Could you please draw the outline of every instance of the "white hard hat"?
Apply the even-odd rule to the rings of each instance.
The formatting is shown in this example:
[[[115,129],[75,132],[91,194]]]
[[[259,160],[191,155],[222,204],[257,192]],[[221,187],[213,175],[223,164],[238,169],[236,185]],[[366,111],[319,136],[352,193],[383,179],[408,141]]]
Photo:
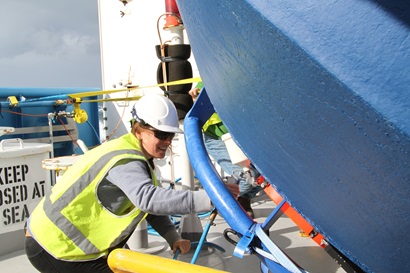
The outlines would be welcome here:
[[[155,94],[148,94],[150,95],[145,95],[136,102],[132,110],[132,114],[134,119],[139,122],[143,121],[156,129],[164,132],[179,133],[184,133],[179,127],[178,117],[176,109],[172,101],[165,97],[161,95]]]

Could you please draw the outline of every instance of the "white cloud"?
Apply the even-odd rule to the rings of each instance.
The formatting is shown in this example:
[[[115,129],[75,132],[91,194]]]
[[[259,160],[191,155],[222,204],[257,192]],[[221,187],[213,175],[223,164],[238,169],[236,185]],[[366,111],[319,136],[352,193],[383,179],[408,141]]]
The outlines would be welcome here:
[[[27,87],[97,87],[101,86],[99,39],[98,21],[97,0],[72,0],[68,1],[40,0],[33,1],[29,0],[2,0],[0,12],[0,87],[22,86]]]

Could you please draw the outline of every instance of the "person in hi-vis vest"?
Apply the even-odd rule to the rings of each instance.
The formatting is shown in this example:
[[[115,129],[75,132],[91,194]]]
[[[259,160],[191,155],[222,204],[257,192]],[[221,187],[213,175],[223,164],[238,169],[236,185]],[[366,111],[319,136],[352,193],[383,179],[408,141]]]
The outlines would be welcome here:
[[[160,95],[146,95],[137,101],[132,111],[133,119],[131,132],[119,138],[107,142],[87,152],[67,170],[57,184],[53,186],[51,194],[44,197],[29,217],[26,228],[25,246],[27,257],[35,268],[42,273],[66,273],[70,272],[95,273],[112,272],[107,265],[107,256],[113,249],[122,248],[139,223],[144,219],[165,239],[175,253],[179,249],[183,255],[190,250],[190,241],[181,238],[168,216],[172,214],[188,214],[212,210],[212,204],[205,191],[193,191],[166,189],[161,187],[155,176],[153,158],[165,158],[166,151],[170,145],[175,133],[183,133],[179,128],[176,108],[168,98]],[[235,185],[227,184],[229,191],[237,198],[240,189]]]

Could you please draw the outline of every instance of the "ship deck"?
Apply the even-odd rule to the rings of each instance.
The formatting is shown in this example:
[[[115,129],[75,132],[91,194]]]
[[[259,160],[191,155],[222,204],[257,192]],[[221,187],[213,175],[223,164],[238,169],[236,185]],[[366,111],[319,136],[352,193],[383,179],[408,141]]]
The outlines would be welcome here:
[[[299,235],[299,228],[286,216],[282,215],[270,230],[270,236],[275,243],[298,264],[303,268],[309,272],[324,273],[341,273],[345,272],[329,255],[312,240]],[[229,227],[223,218],[218,215],[214,222],[215,225],[210,228],[207,238],[207,242],[211,242],[218,245],[226,251],[222,252],[217,249],[209,247],[203,248],[195,264],[225,271],[232,272],[251,273],[260,272],[260,263],[258,258],[254,255],[245,256],[241,259],[233,255],[234,246],[227,241],[223,236],[223,231]],[[0,257],[0,267],[2,272],[15,273],[33,273],[37,272],[31,265],[25,255],[24,250],[20,250]],[[259,222],[263,222],[276,206],[266,195],[262,194],[261,196],[256,197],[252,204],[255,214],[255,221]],[[172,259],[173,255],[166,243],[162,238],[154,235],[148,235],[148,247],[141,251]],[[179,255],[178,260],[190,263],[194,253],[192,251],[185,255]],[[207,223],[209,217],[203,217],[200,220],[204,228]]]

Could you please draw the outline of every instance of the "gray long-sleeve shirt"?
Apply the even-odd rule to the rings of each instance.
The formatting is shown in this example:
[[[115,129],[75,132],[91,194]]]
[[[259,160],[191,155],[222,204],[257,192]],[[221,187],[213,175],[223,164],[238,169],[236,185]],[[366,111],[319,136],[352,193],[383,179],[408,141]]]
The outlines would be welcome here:
[[[146,162],[139,161],[131,161],[124,164],[119,164],[111,169],[97,192],[100,201],[109,209],[118,214],[127,213],[130,206],[134,206],[149,214],[146,219],[151,226],[172,246],[175,241],[180,238],[168,216],[174,214],[187,214],[208,211],[212,209],[211,202],[205,191],[190,191],[166,189],[154,186]]]

